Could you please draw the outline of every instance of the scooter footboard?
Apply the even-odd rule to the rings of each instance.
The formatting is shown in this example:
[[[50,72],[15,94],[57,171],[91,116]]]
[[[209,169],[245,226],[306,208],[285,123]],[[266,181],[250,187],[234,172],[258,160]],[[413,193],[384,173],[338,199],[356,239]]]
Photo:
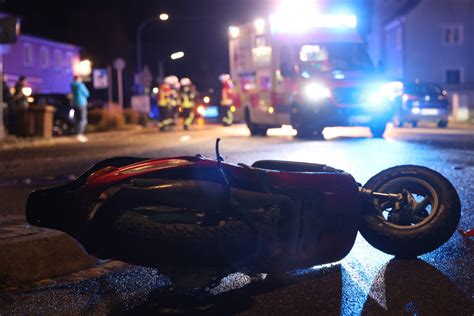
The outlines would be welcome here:
[[[341,172],[330,173],[325,171],[324,173],[302,173],[274,174],[270,181],[276,183],[286,183],[278,189],[292,199],[295,205],[299,226],[295,227],[298,231],[298,243],[295,249],[291,249],[291,245],[282,253],[280,265],[285,269],[306,267],[340,261],[349,253],[354,243],[359,227],[361,215],[361,205],[360,195],[357,183],[349,174]],[[290,225],[289,216],[281,215],[281,220],[278,226],[281,231],[287,230]]]

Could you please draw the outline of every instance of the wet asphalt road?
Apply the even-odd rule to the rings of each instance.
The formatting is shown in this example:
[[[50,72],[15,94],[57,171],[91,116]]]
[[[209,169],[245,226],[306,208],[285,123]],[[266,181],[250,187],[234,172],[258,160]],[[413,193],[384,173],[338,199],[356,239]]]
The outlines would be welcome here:
[[[444,174],[457,188],[463,205],[461,223],[462,228],[474,227],[474,129],[453,129],[439,130],[429,127],[414,129],[391,129],[384,140],[366,138],[368,131],[364,129],[331,129],[325,131],[326,140],[300,140],[288,135],[288,130],[271,131],[274,136],[251,138],[245,128],[240,126],[225,128],[215,126],[188,132],[179,131],[162,134],[149,130],[126,137],[118,136],[96,137],[85,144],[69,143],[47,147],[0,151],[0,214],[22,213],[26,196],[31,189],[63,181],[72,175],[77,175],[95,161],[113,156],[126,155],[148,157],[203,154],[214,157],[214,138],[222,137],[221,154],[229,161],[250,164],[259,159],[278,159],[322,163],[346,170],[362,183],[381,170],[395,165],[416,164],[427,166]],[[359,236],[350,254],[338,264],[298,271],[281,279],[249,281],[247,276],[237,275],[226,280],[215,290],[217,294],[195,303],[196,297],[203,295],[202,291],[191,295],[179,294],[167,295],[165,282],[157,281],[141,296],[140,303],[127,308],[131,314],[155,314],[161,312],[190,312],[260,314],[367,315],[393,314],[440,315],[474,315],[474,240],[464,240],[457,234],[441,248],[416,260],[397,260],[374,249]],[[43,303],[44,311],[91,311],[90,301],[84,306],[68,303],[74,297],[46,291],[31,293],[21,298],[23,305],[17,312],[32,311]],[[137,273],[136,282],[150,284],[149,273]],[[104,312],[100,297],[94,301],[98,307],[92,311]],[[88,284],[81,292],[86,297]],[[54,304],[56,309],[48,309],[48,304]]]

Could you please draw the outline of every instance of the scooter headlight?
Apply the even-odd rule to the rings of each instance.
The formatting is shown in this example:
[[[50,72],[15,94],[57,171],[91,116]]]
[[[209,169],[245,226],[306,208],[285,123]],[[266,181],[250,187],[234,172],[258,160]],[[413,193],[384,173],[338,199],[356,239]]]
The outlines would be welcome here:
[[[309,83],[304,89],[305,96],[310,100],[313,101],[318,101],[331,97],[331,92],[328,87],[322,84],[316,83]]]

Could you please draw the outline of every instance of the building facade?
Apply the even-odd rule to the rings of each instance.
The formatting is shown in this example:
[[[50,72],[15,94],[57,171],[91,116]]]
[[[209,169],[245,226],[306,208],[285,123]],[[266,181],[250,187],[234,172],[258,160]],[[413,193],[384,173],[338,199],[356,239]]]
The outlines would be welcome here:
[[[474,0],[373,0],[373,15],[372,32],[368,41],[372,57],[383,64],[388,75],[399,79],[412,81],[417,80],[438,83],[457,95],[464,106],[474,107]]]
[[[80,58],[80,47],[29,35],[20,35],[16,44],[2,44],[0,50],[3,55],[3,69],[8,85],[12,87],[20,76],[26,76],[28,85],[32,88],[33,93],[68,93],[70,90],[70,84],[72,80],[75,65],[79,64]]]
[[[382,60],[388,73],[394,76],[409,80],[419,79],[425,81],[432,81],[459,88],[463,86],[471,86],[474,82],[474,61],[472,57],[474,53],[474,0],[414,0],[410,1],[392,0],[375,0],[375,14],[373,32],[370,44],[373,57],[378,60]]]

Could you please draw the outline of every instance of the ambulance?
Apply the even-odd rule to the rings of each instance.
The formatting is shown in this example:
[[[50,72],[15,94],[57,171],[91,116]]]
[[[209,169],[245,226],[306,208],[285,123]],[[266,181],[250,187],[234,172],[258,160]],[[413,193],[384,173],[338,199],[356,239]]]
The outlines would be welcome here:
[[[323,128],[334,126],[368,126],[376,138],[383,137],[387,122],[391,121],[395,105],[403,90],[403,84],[398,81],[387,81],[373,64],[366,51],[366,46],[357,30],[357,17],[349,13],[318,14],[308,10],[292,14],[291,7],[266,19],[258,19],[254,22],[229,28],[230,72],[235,87],[234,98],[238,116],[244,119],[252,135],[266,135],[268,129],[291,124],[301,138],[322,135]]]

